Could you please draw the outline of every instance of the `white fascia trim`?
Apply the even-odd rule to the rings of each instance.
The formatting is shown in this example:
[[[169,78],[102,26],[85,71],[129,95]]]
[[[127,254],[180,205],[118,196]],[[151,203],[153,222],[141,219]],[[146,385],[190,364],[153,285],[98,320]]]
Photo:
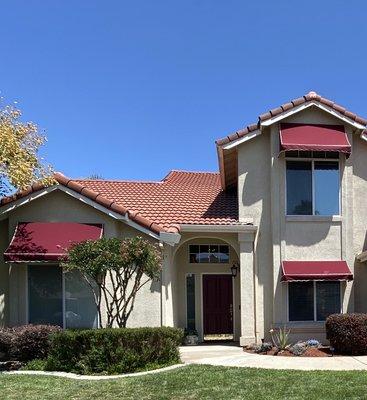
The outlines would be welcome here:
[[[271,118],[262,122],[261,121],[261,126],[269,126],[299,112],[304,110],[310,107],[315,106],[324,111],[339,119],[348,124],[358,129],[365,129],[366,126],[356,122],[328,106],[315,101],[310,102],[302,104],[282,113],[279,115]]]
[[[223,146],[222,145],[222,149],[227,150],[231,149],[241,144],[254,138],[258,136],[262,133],[261,129],[258,129],[254,131],[249,133],[244,136],[229,143]]]
[[[201,225],[181,224],[180,227],[182,232],[218,232],[229,233],[234,232],[232,233],[247,232],[256,232],[259,227],[252,225]]]
[[[181,235],[179,233],[161,232],[160,233],[160,237],[161,241],[173,246],[179,243],[181,239]]]
[[[367,133],[363,132],[362,132],[360,136],[362,140],[367,141]]]

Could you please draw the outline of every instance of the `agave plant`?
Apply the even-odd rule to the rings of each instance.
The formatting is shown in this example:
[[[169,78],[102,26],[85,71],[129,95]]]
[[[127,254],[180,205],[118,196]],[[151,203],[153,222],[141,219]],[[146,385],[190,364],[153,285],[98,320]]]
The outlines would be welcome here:
[[[277,347],[278,351],[282,351],[288,349],[290,346],[289,336],[291,332],[292,331],[285,326],[282,328],[280,328],[276,331],[273,329],[270,330],[271,335],[274,346]]]

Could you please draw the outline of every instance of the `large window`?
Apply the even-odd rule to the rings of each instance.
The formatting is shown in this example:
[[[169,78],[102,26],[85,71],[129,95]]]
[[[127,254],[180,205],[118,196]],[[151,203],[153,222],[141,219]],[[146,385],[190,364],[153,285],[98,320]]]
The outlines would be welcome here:
[[[339,162],[335,160],[322,160],[298,161],[287,160],[286,164],[287,208],[287,215],[322,215],[326,216],[339,215],[339,188],[340,184],[339,171]]]
[[[28,267],[28,322],[34,324],[49,324],[56,325],[67,328],[94,328],[98,327],[98,315],[91,289],[78,272],[70,272],[63,274],[61,267],[54,265],[32,265]]]
[[[189,263],[229,263],[229,245],[189,245]]]
[[[328,315],[335,313],[339,313],[341,309],[340,282],[338,281],[311,281],[307,282],[292,282],[288,284],[288,305],[289,321],[324,321]]]

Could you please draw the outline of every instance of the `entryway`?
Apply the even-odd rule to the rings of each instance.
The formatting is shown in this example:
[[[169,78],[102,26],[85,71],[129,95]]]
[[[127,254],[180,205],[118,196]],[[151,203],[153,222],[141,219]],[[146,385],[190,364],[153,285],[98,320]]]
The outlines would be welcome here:
[[[234,326],[233,309],[234,305],[233,296],[233,278],[231,274],[203,274],[202,279],[202,293],[203,297],[202,301],[203,307],[203,332],[205,341],[222,340],[234,340]]]

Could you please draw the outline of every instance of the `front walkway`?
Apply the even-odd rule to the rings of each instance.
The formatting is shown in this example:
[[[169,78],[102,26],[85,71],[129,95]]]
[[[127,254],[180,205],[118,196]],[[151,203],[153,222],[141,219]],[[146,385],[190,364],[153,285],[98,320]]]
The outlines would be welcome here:
[[[246,367],[272,369],[312,370],[367,370],[367,356],[357,356],[353,357],[345,356],[323,357],[294,357],[272,356],[253,354],[244,352],[241,347],[233,345],[200,345],[198,346],[186,346],[180,348],[182,361],[187,364],[205,364],[217,366],[238,367]]]

